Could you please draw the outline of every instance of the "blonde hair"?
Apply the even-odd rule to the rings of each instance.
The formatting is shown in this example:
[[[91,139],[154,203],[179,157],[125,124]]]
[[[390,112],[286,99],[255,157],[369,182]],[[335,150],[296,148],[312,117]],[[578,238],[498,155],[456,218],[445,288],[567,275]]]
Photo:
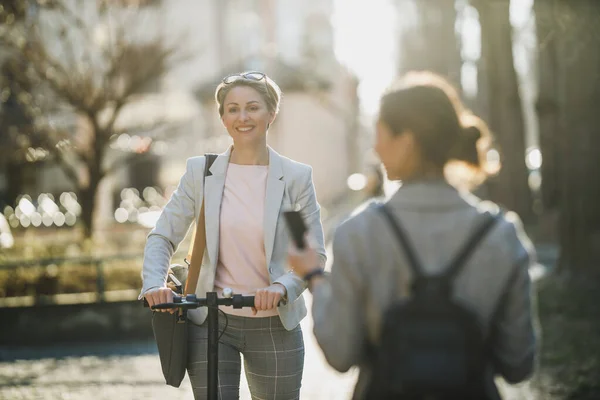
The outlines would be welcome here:
[[[243,77],[248,72],[241,72],[235,80],[229,83],[221,82],[217,87],[215,93],[215,99],[220,116],[223,116],[224,110],[223,103],[225,98],[231,89],[238,86],[245,86],[250,87],[257,91],[265,101],[268,110],[276,115],[279,111],[280,102],[282,94],[281,90],[277,84],[271,79],[265,75],[262,79],[258,80],[250,79]]]

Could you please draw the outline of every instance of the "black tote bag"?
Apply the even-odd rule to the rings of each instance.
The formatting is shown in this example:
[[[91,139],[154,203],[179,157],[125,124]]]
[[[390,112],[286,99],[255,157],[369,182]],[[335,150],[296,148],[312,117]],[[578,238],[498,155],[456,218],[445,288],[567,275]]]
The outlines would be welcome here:
[[[186,310],[182,310],[175,313],[159,312],[154,311],[152,315],[152,327],[159,354],[162,369],[166,384],[175,387],[179,387],[185,375],[187,365],[188,349],[188,322]],[[192,253],[188,276],[183,294],[194,293],[198,279],[204,251],[206,246],[206,240],[204,206],[204,197],[200,213],[190,248]],[[210,174],[209,169],[216,158],[217,154],[205,154],[206,159],[203,179]],[[181,296],[182,289],[180,284],[177,291]]]

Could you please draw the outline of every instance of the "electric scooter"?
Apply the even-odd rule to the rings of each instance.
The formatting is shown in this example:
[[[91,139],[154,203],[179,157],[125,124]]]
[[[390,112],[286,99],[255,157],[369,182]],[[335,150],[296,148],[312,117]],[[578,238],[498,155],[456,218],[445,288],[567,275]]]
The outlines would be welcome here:
[[[206,292],[206,298],[199,298],[194,294],[189,294],[185,296],[178,296],[174,295],[172,303],[167,303],[157,304],[151,307],[152,310],[171,309],[175,308],[184,310],[195,309],[199,307],[207,307],[208,311],[207,322],[208,320],[207,369],[207,396],[208,400],[218,400],[218,343],[219,339],[218,318],[219,306],[233,306],[233,308],[238,309],[245,307],[254,307],[255,297],[236,294],[229,288],[223,289],[223,297],[219,298],[216,292]]]

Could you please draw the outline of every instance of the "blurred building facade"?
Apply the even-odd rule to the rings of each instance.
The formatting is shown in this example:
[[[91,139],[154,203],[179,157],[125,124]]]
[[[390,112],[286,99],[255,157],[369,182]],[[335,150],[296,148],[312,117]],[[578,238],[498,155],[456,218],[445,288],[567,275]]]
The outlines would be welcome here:
[[[135,187],[140,191],[149,186],[160,187],[167,197],[184,171],[186,158],[208,152],[222,152],[229,146],[230,140],[219,119],[213,96],[215,87],[225,75],[246,70],[263,70],[280,85],[284,93],[280,114],[269,132],[269,144],[277,151],[288,157],[312,165],[318,200],[326,206],[343,197],[347,192],[346,177],[359,169],[361,164],[358,138],[361,134],[356,80],[335,58],[332,27],[330,21],[334,3],[330,0],[182,0],[173,1],[144,1],[148,35],[160,34],[168,41],[181,39],[181,46],[188,57],[185,61],[173,66],[165,76],[125,109],[117,121],[118,126],[125,127],[160,118],[179,124],[177,131],[155,144],[153,154],[141,163],[134,164],[104,179],[100,189],[96,218],[98,227],[114,220],[122,188]],[[40,164],[35,167],[28,185],[22,188],[34,198],[41,193],[52,193],[69,190],[69,186],[60,169]],[[92,33],[100,44],[108,32],[109,26],[98,23]],[[139,132],[135,136],[126,134],[121,143],[135,147],[134,138],[138,146],[145,133]],[[0,183],[8,184],[7,172],[0,169]],[[85,128],[75,123],[79,138],[85,135]],[[113,7],[127,1],[106,2]],[[46,18],[42,12],[36,18]]]
[[[187,36],[194,43],[191,48],[199,48],[199,55],[181,68],[187,71],[173,70],[167,80],[170,90],[183,90],[193,88],[194,97],[200,104],[201,113],[191,136],[177,150],[169,152],[173,165],[160,177],[164,182],[173,183],[176,159],[184,160],[185,156],[200,154],[207,150],[216,151],[224,150],[229,143],[228,137],[220,122],[214,100],[214,90],[224,75],[247,70],[264,71],[278,83],[284,92],[280,114],[269,132],[269,144],[282,154],[313,166],[318,197],[324,203],[329,203],[346,193],[346,177],[359,167],[357,144],[359,110],[356,90],[357,81],[335,58],[332,27],[330,21],[333,10],[333,2],[312,0],[300,2],[289,0],[192,0],[170,5],[168,26],[194,26],[194,32]],[[190,139],[203,137],[194,148],[189,148]],[[196,17],[202,15],[202,23],[193,23]]]

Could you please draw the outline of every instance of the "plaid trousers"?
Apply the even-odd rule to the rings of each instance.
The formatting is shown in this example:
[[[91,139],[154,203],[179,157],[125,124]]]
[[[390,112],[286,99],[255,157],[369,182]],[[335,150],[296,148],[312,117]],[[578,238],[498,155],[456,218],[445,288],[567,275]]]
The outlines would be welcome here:
[[[220,400],[239,399],[239,392],[241,368],[241,355],[243,355],[245,373],[253,400],[295,400],[299,398],[304,362],[304,347],[303,336],[300,325],[288,332],[282,325],[279,316],[256,318],[226,315],[219,313],[219,332],[223,331],[227,317],[227,326],[219,342],[219,371],[218,375],[219,387],[218,392]],[[208,335],[207,322],[201,325],[189,324],[189,352],[187,368],[195,400],[207,399],[207,345]]]

